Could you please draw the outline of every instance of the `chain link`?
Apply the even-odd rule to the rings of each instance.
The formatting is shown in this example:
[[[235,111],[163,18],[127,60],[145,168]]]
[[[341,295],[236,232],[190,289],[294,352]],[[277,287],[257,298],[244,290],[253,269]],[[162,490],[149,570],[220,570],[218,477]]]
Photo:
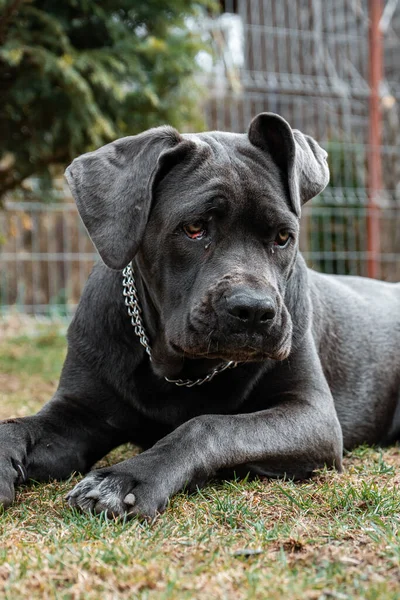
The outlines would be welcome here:
[[[144,347],[151,361],[152,359],[151,351],[149,341],[143,326],[143,322],[141,318],[141,310],[137,293],[133,271],[130,264],[123,270],[123,294],[125,298],[125,304],[127,307],[128,313],[131,319],[131,323],[134,328],[136,334],[139,338],[141,343]]]
[[[141,310],[134,277],[132,265],[129,263],[122,272],[123,276],[123,294],[125,298],[125,303],[135,332],[149,357],[151,362],[152,356],[149,339],[145,331],[141,314]],[[186,380],[165,378],[169,383],[173,383],[180,387],[184,386],[191,387],[201,385],[212,380],[216,374],[220,373],[228,369],[237,367],[238,362],[230,361],[218,367],[217,367],[209,374],[203,378],[199,378],[195,380],[186,379]]]

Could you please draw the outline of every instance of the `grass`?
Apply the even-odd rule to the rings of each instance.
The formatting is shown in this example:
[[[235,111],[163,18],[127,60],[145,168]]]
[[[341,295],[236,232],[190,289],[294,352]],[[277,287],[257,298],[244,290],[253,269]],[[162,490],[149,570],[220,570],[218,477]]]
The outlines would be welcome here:
[[[321,470],[313,480],[295,483],[290,481],[235,481],[212,485],[193,495],[181,494],[173,498],[166,512],[154,523],[107,521],[103,518],[82,515],[66,507],[63,498],[78,478],[62,483],[35,484],[19,490],[16,503],[0,517],[0,597],[9,600],[22,598],[97,599],[101,598],[164,599],[338,599],[397,600],[399,596],[400,562],[399,515],[400,510],[399,479],[400,452],[397,447],[384,450],[362,447],[345,457],[345,472],[341,475]],[[56,386],[65,353],[65,340],[57,331],[48,330],[35,337],[21,337],[4,340],[0,345],[0,418],[30,414],[38,409],[51,395]],[[129,456],[131,449],[124,447],[114,451],[104,462],[111,463]]]

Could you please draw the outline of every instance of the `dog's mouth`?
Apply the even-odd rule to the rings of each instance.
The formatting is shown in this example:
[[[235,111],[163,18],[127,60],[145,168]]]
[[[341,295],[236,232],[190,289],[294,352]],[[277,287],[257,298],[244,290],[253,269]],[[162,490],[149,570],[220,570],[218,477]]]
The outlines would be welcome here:
[[[202,344],[196,343],[189,343],[182,336],[182,340],[164,338],[163,343],[154,347],[152,365],[153,369],[159,376],[173,378],[186,378],[195,379],[209,374],[213,369],[230,362],[244,364],[265,362],[269,359],[276,361],[282,361],[289,356],[291,345],[290,338],[285,336],[285,340],[278,341],[270,340],[262,346],[254,343],[257,341],[251,338],[243,339],[224,339],[224,343],[213,339],[213,343]]]
[[[219,360],[227,362],[262,362],[269,358],[281,360],[281,358],[274,352],[267,352],[263,350],[247,346],[237,347],[233,349],[209,349],[205,350],[197,347],[186,348],[170,341],[170,345],[174,352],[183,358],[191,360],[202,360],[206,359],[213,360]]]
[[[168,376],[189,370],[189,372],[202,373],[224,363],[260,363],[268,360],[281,361],[287,359],[290,353],[292,344],[292,330],[291,321],[288,313],[284,312],[280,321],[266,331],[231,331],[226,328],[222,330],[215,326],[199,328],[175,326],[171,332],[166,328],[162,344],[155,345],[153,356],[153,368],[157,368],[159,372],[168,371]]]

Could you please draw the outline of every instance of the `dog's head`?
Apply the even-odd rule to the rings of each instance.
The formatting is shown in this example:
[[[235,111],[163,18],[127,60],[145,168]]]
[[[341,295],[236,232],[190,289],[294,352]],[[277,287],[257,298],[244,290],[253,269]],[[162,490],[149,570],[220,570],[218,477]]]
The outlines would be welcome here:
[[[171,127],[155,128],[136,136],[126,137],[76,159],[67,170],[66,175],[83,221],[104,263],[110,268],[121,270],[135,257],[135,271],[157,312],[158,332],[152,340],[154,365],[158,372],[170,376],[178,373],[183,357],[241,361],[257,361],[269,357],[280,361],[289,355],[292,341],[292,321],[285,303],[285,290],[296,259],[301,205],[323,190],[329,179],[326,153],[312,138],[292,129],[282,117],[263,112],[252,120],[247,134],[212,132],[197,134],[180,134]]]

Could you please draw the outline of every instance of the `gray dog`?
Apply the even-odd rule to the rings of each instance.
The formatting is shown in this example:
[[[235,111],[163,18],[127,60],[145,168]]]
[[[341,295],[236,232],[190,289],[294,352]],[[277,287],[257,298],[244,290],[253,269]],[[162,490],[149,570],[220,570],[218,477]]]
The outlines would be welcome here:
[[[400,286],[356,277],[325,276],[307,269],[298,249],[300,206],[323,190],[329,178],[325,151],[311,138],[293,129],[278,115],[263,112],[252,120],[247,134],[211,133],[181,135],[171,127],[162,127],[119,140],[73,161],[66,174],[83,221],[105,265],[99,263],[91,273],[68,333],[68,352],[57,391],[51,401],[35,416],[0,423],[0,501],[5,507],[13,501],[15,486],[28,479],[66,478],[74,471],[85,472],[111,449],[130,440],[145,451],[115,466],[90,472],[68,495],[70,505],[88,511],[152,517],[164,509],[169,498],[184,487],[195,487],[214,475],[246,472],[269,476],[307,477],[324,465],[341,469],[342,450],[363,443],[391,443],[400,434]]]

